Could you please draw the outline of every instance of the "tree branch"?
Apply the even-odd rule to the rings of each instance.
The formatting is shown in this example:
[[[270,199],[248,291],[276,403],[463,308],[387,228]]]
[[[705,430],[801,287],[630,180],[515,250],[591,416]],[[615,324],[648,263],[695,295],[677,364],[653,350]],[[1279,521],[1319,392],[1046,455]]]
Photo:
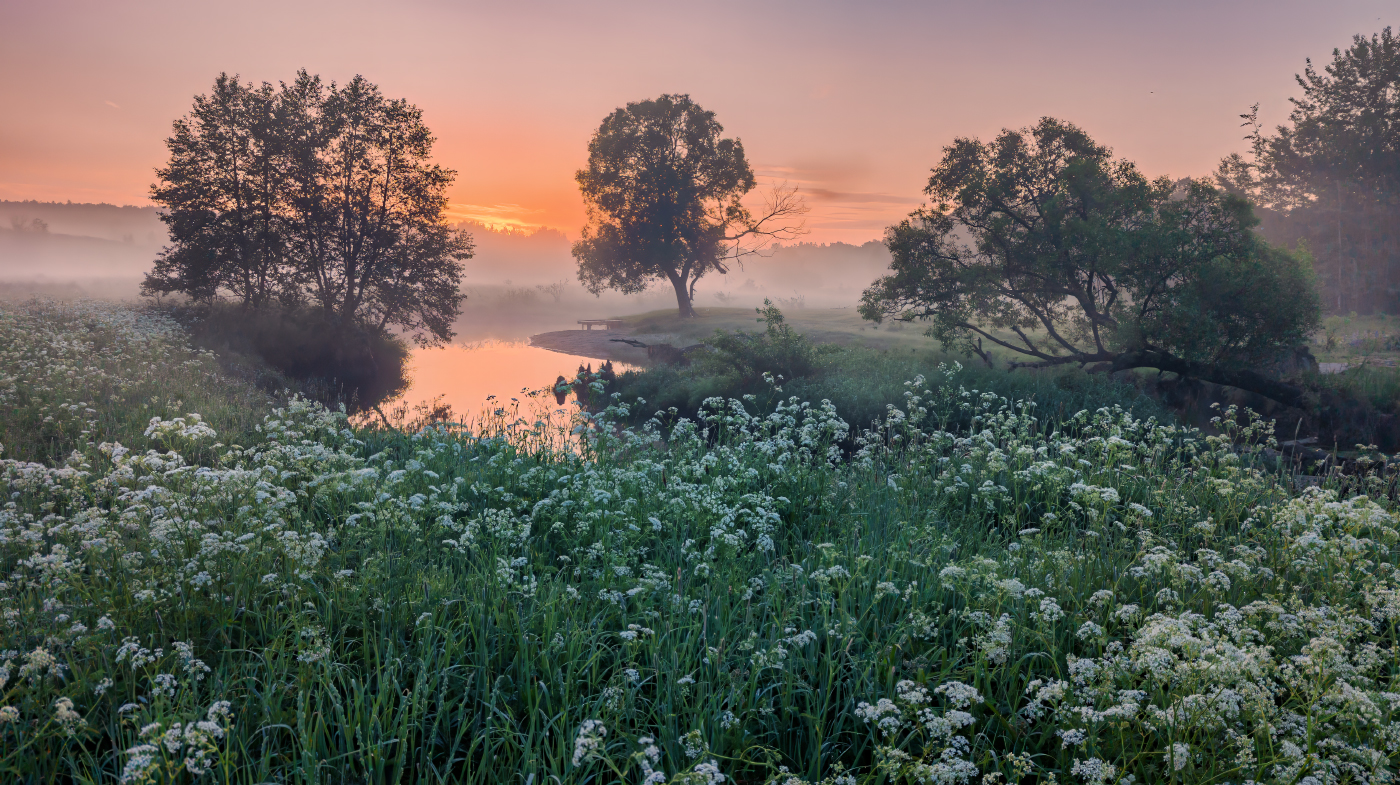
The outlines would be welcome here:
[[[1253,370],[1235,367],[1225,367],[1182,359],[1153,348],[1119,353],[1112,361],[1110,372],[1145,367],[1174,372],[1182,376],[1195,378],[1256,393],[1286,405],[1312,412],[1318,405],[1318,399],[1303,388],[1271,378]]]
[[[746,221],[741,231],[723,238],[723,242],[734,244],[733,251],[725,257],[740,262],[745,257],[762,253],[771,242],[795,239],[807,233],[803,216],[811,210],[799,193],[799,189],[784,182],[774,185],[766,197],[764,207],[759,218]]]

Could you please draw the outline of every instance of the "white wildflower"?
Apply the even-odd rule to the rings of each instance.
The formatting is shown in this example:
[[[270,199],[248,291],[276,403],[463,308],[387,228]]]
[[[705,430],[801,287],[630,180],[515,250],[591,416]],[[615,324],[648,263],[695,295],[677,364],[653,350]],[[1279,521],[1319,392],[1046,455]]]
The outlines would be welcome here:
[[[575,767],[580,766],[586,761],[600,757],[603,749],[604,738],[607,734],[607,728],[599,721],[590,719],[583,722],[576,735],[572,762]]]

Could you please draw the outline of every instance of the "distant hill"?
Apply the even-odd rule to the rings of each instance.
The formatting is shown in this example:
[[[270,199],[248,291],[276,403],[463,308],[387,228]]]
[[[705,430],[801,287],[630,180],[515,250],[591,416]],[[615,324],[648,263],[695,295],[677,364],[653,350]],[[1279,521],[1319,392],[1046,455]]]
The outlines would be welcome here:
[[[62,280],[102,278],[133,278],[141,276],[149,270],[158,251],[157,247],[118,242],[93,237],[30,231],[17,231],[11,228],[0,228],[0,280],[29,280],[33,279]]]
[[[64,203],[28,201],[0,201],[0,228],[15,229],[21,225],[29,227],[36,218],[46,224],[49,233],[88,237],[159,249],[167,240],[166,228],[160,221],[155,207],[120,206],[102,203]]]
[[[35,201],[0,201],[0,280],[57,280],[135,278],[144,274],[168,239],[154,207],[117,206],[108,204],[39,202]]]

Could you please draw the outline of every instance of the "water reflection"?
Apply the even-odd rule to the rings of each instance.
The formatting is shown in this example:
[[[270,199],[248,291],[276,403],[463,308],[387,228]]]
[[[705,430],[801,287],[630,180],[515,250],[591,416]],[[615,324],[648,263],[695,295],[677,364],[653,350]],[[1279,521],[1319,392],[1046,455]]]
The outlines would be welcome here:
[[[413,413],[437,410],[431,419],[442,419],[448,406],[455,422],[474,423],[507,403],[513,409],[518,404],[522,415],[539,416],[548,414],[550,419],[565,422],[577,395],[572,389],[556,394],[556,382],[573,380],[582,365],[594,371],[601,371],[605,360],[559,353],[524,343],[492,340],[468,344],[416,350],[411,354],[410,385],[401,396],[382,405],[385,411],[408,411],[410,419],[417,419]],[[614,362],[609,367],[615,372],[630,370],[631,366]]]

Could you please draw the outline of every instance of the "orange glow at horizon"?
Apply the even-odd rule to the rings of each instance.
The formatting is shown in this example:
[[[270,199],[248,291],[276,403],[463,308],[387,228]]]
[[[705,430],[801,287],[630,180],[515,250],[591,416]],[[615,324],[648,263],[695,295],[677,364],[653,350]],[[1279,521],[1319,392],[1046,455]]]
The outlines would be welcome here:
[[[449,221],[472,221],[481,224],[494,231],[508,230],[513,231],[531,231],[549,227],[544,224],[527,221],[525,218],[542,214],[544,210],[527,208],[513,204],[505,205],[499,204],[490,206],[454,203],[450,203],[443,216]]]
[[[1055,4],[1010,0],[980,4],[811,2],[738,5],[698,15],[683,7],[629,2],[508,4],[411,0],[393,7],[356,0],[291,4],[249,0],[235,16],[220,7],[156,0],[134,4],[59,0],[9,5],[0,34],[0,132],[0,199],[146,204],[172,125],[222,70],[253,82],[287,80],[301,67],[340,83],[362,73],[386,93],[419,106],[436,137],[435,161],[458,172],[448,218],[527,231],[546,226],[576,238],[585,218],[573,174],[586,163],[588,140],[606,115],[623,104],[667,92],[688,93],[740,139],[760,180],[785,180],[802,188],[810,207],[807,241],[865,243],[920,204],[929,169],[956,136],[991,136],[1050,114],[1074,122],[1150,175],[1203,176],[1227,154],[1247,151],[1238,115],[1258,101],[1266,128],[1285,120],[1305,58],[1324,65],[1333,49],[1400,20],[1393,0],[1339,0],[1324,7],[1298,0],[1109,5],[1085,0]]]

